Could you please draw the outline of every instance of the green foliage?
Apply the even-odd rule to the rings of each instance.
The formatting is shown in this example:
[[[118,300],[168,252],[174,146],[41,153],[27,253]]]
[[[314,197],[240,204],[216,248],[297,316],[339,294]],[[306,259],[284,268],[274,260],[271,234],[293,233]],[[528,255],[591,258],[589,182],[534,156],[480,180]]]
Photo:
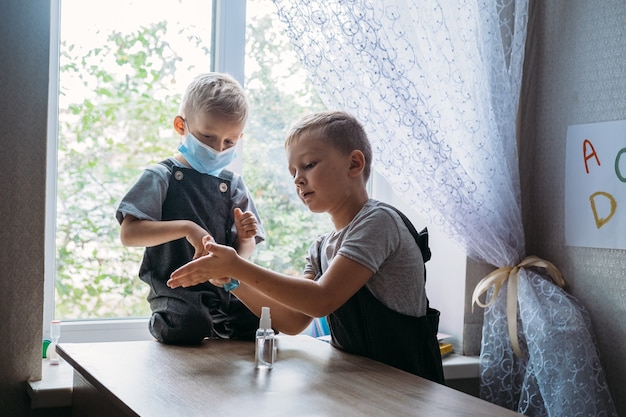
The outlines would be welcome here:
[[[189,69],[178,69],[181,59],[163,39],[168,24],[162,22],[131,33],[110,33],[107,43],[83,53],[73,45],[61,44],[61,102],[59,116],[56,258],[56,279],[55,316],[63,319],[148,316],[149,308],[145,298],[149,288],[136,277],[144,249],[123,247],[119,240],[119,225],[113,216],[120,199],[146,166],[173,154],[177,140],[171,127],[180,99],[180,88],[176,85],[176,72]],[[245,134],[243,176],[257,204],[268,240],[258,248],[253,260],[261,265],[290,274],[298,274],[302,269],[308,248],[318,233],[328,230],[329,224],[325,216],[313,215],[298,201],[284,158],[283,141],[287,127],[301,114],[324,107],[308,82],[293,82],[293,77],[305,79],[296,61],[287,52],[290,47],[269,14],[252,21],[248,28],[248,61],[258,63],[247,75],[246,86],[251,104],[251,115]],[[69,89],[84,85],[85,95],[80,102],[64,102]]]
[[[174,79],[177,56],[159,39],[166,29],[165,22],[130,34],[112,33],[105,44],[80,56],[72,46],[62,45],[61,78],[68,80],[75,78],[94,93],[79,103],[71,103],[66,107],[61,106],[59,118],[57,209],[57,243],[56,316],[66,318],[145,316],[150,312],[145,299],[147,288],[136,278],[142,250],[121,247],[118,236],[119,226],[113,216],[120,197],[146,164],[171,153],[175,141],[164,132],[165,120],[177,111],[178,96],[169,92],[167,80]],[[163,98],[156,101],[154,94]]]
[[[276,18],[268,14],[250,22],[247,29],[247,57],[258,65],[247,73],[245,86],[251,102],[251,118],[246,129],[246,140],[244,144],[244,176],[259,209],[267,235],[267,240],[257,252],[253,260],[262,266],[294,275],[301,273],[309,247],[317,235],[329,229],[329,220],[324,216],[311,214],[297,197],[292,179],[288,172],[283,145],[288,127],[302,114],[324,108],[317,94],[306,80],[306,76],[292,54],[285,53],[292,48],[286,37],[277,30]]]

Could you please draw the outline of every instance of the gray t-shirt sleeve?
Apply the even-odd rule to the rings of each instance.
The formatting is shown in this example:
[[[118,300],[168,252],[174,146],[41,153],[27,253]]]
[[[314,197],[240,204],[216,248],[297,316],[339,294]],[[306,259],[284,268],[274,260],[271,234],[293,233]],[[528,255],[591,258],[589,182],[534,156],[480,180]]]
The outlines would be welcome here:
[[[400,313],[419,317],[426,314],[426,307],[427,303],[425,289],[424,265],[420,250],[411,234],[397,214],[390,209],[376,208],[358,222],[354,223],[350,233],[346,233],[346,238],[337,253],[355,261],[368,268],[374,273],[366,285],[375,297],[388,307]]]
[[[320,278],[322,274],[320,268],[319,249],[322,244],[324,240],[324,236],[320,234],[317,238],[311,246],[310,246],[308,255],[306,259],[306,264],[303,273],[305,275],[310,275],[314,276],[316,280]]]
[[[385,262],[398,246],[400,237],[397,225],[392,217],[383,210],[370,211],[363,217],[360,212],[351,223],[341,232],[320,237],[311,245],[307,259],[307,264],[304,272],[316,275],[322,275],[320,270],[327,270],[327,263],[339,254],[364,266],[374,273],[378,271],[381,265]],[[320,259],[320,248],[322,244],[327,256]]]
[[[364,266],[374,273],[378,271],[382,265],[398,247],[400,239],[400,234],[397,223],[385,210],[376,210],[365,216],[357,222],[353,222],[350,226],[350,230],[344,235],[344,239],[337,253],[358,263]]]
[[[162,217],[162,205],[166,196],[171,174],[168,168],[161,164],[154,164],[145,169],[142,173],[139,178],[123,198],[118,206],[116,213],[116,219],[121,224],[125,216],[129,214],[139,219],[144,220],[160,221]]]

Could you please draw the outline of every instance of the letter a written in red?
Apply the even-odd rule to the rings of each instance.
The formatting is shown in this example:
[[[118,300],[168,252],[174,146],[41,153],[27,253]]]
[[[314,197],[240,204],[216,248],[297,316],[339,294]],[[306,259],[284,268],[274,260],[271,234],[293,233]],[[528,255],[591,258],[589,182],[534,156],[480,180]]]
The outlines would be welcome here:
[[[598,157],[592,142],[587,139],[586,138],[583,142],[583,154],[585,165],[586,173],[589,174],[589,171],[588,162],[591,158],[595,158],[597,165],[600,166],[601,164]]]

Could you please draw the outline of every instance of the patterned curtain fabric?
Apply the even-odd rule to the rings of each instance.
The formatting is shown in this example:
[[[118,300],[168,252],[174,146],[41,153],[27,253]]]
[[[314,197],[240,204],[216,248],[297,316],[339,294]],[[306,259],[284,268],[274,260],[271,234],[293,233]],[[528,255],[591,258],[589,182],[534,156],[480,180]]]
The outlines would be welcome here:
[[[507,6],[520,11],[507,20],[499,17],[508,10],[497,2],[369,0],[292,1],[275,0],[280,19],[287,23],[288,34],[327,107],[349,111],[360,119],[365,126],[374,150],[374,166],[389,182],[398,194],[461,245],[469,256],[496,266],[515,265],[524,256],[524,235],[521,221],[518,165],[515,138],[515,124],[520,87],[526,28],[526,0]]]
[[[511,314],[507,309],[508,286],[503,286],[497,295],[493,304],[486,310],[481,353],[481,376],[480,397],[486,400],[529,416],[548,416],[552,417],[573,416],[589,417],[604,416],[618,416],[608,388],[588,313],[575,298],[533,268],[520,268],[516,296],[519,312],[517,323],[520,350],[524,353],[519,358],[511,347],[508,329]]]
[[[368,133],[374,152],[374,168],[386,178],[396,193],[463,247],[469,257],[505,269],[505,281],[513,267],[519,307],[529,313],[518,318],[516,300],[507,301],[507,291],[488,291],[492,298],[486,309],[481,352],[481,397],[509,408],[535,415],[597,415],[596,410],[607,409],[606,415],[615,415],[599,360],[586,363],[582,356],[596,351],[591,332],[576,332],[576,344],[568,355],[535,356],[536,361],[528,361],[531,345],[543,354],[547,346],[558,347],[562,338],[572,336],[561,329],[563,322],[552,314],[554,298],[544,297],[563,290],[544,276],[541,284],[529,278],[525,267],[515,267],[525,258],[516,139],[516,124],[528,14],[528,0],[273,0],[290,38],[327,107],[346,110],[359,118]],[[576,305],[570,318],[583,328],[589,323]],[[559,370],[573,363],[572,358],[577,358],[582,367],[566,375]],[[524,351],[522,359],[516,356],[511,342],[514,338]],[[592,410],[588,413],[565,413],[562,402],[572,404],[571,410]],[[532,314],[538,308],[545,314]]]

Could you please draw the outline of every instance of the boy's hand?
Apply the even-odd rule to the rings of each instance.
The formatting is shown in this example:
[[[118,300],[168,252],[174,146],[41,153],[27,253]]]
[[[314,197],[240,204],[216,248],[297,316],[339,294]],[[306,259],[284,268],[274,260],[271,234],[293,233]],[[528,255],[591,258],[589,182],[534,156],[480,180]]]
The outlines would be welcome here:
[[[207,254],[205,247],[205,237],[209,240],[213,240],[213,238],[208,232],[198,225],[194,223],[195,227],[185,236],[188,242],[193,246],[195,251],[192,259],[196,259],[202,256]]]
[[[240,208],[234,208],[234,215],[235,225],[239,238],[245,239],[249,239],[255,237],[257,233],[257,220],[255,215],[250,211],[243,212]]]
[[[176,270],[172,273],[167,283],[170,288],[184,287],[188,287],[212,280],[223,284],[230,274],[234,265],[239,257],[233,248],[207,241],[208,254],[197,259],[189,262]]]
[[[223,277],[221,278],[209,279],[209,282],[213,285],[218,287],[222,287],[226,284],[231,281],[231,277]],[[207,248],[210,244],[215,243],[216,243],[214,239],[211,235],[206,235],[202,240],[204,247],[205,254],[209,254]]]
[[[204,247],[205,255],[207,252],[207,245],[211,243],[216,243],[214,239],[210,234],[206,234],[202,239],[202,243]]]

